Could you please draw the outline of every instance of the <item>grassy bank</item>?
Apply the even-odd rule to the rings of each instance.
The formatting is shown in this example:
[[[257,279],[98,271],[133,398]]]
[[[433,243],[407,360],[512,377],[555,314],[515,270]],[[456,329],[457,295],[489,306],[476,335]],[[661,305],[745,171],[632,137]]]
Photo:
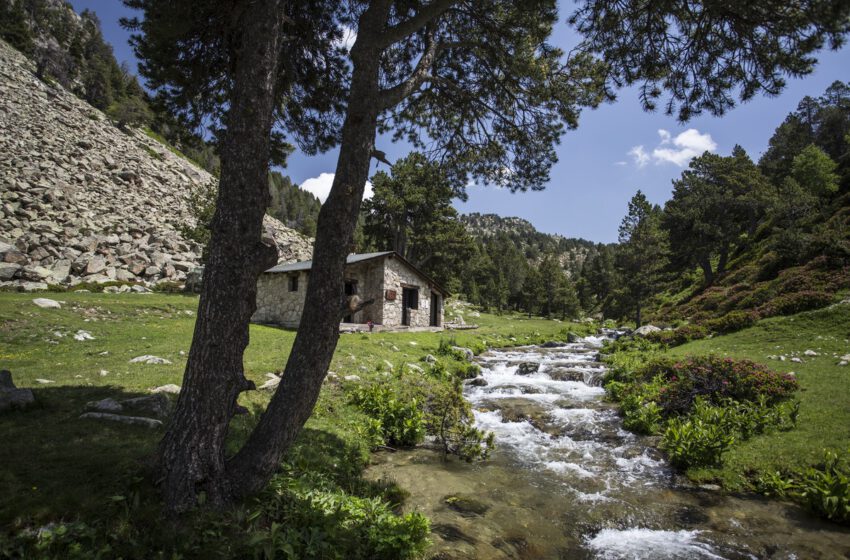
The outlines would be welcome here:
[[[33,387],[37,404],[28,410],[0,413],[0,447],[5,455],[0,473],[0,525],[7,537],[60,521],[83,523],[47,539],[45,557],[64,555],[63,540],[86,543],[84,550],[110,546],[108,555],[124,550],[115,542],[103,543],[103,532],[133,543],[142,557],[168,557],[169,548],[185,544],[185,531],[161,526],[156,492],[146,477],[146,461],[162,434],[161,430],[103,423],[78,418],[88,402],[109,397],[119,399],[148,394],[151,388],[169,383],[180,384],[194,325],[197,299],[191,296],[165,295],[66,293],[47,295],[63,303],[61,309],[41,309],[33,304],[31,295],[0,293],[0,368],[11,370],[17,387]],[[330,557],[345,553],[341,542],[366,554],[384,547],[391,551],[400,537],[422,533],[421,520],[396,517],[381,503],[397,504],[405,493],[391,484],[376,485],[359,478],[375,439],[375,421],[352,403],[351,392],[355,386],[384,383],[401,375],[414,386],[427,376],[426,354],[436,355],[448,373],[445,381],[431,379],[429,387],[450,386],[448,376],[463,366],[457,356],[440,352],[441,340],[480,351],[487,347],[512,346],[564,338],[568,329],[580,329],[560,322],[509,315],[498,317],[455,307],[453,312],[466,314],[466,321],[479,324],[478,330],[439,333],[342,334],[331,368],[337,380],[326,383],[315,411],[299,443],[286,459],[282,473],[263,496],[223,518],[195,520],[190,556],[210,553],[223,557],[240,554],[232,542],[252,541],[257,550],[285,552],[294,539],[309,549],[297,549],[320,557],[328,546],[339,547]],[[267,374],[283,369],[295,332],[254,324],[245,358],[246,376],[260,385],[268,380]],[[234,450],[250,431],[272,393],[260,390],[242,394],[240,401],[251,413],[234,419],[228,445]],[[157,365],[129,363],[139,355],[156,355],[172,363]],[[358,542],[368,526],[377,527],[374,542]],[[93,339],[74,339],[82,330]],[[0,555],[14,553],[0,546]],[[322,528],[323,535],[307,534]],[[344,381],[354,374],[359,380]]]
[[[753,488],[753,483],[762,473],[802,468],[821,462],[825,448],[843,452],[850,450],[850,366],[840,366],[838,357],[850,353],[850,305],[840,305],[832,308],[765,320],[748,329],[727,335],[695,341],[671,350],[669,355],[680,356],[711,353],[734,358],[746,358],[766,364],[773,370],[784,373],[793,372],[799,383],[800,410],[796,428],[790,431],[765,434],[734,446],[724,455],[724,467],[717,469],[699,469],[688,472],[696,480],[717,480],[729,489]],[[805,356],[806,349],[816,352],[818,356]],[[803,363],[791,362],[791,358],[799,358]],[[786,361],[778,360],[777,356],[786,356]]]
[[[846,461],[850,447],[850,365],[839,365],[842,357],[850,352],[850,304],[840,304],[819,310],[763,320],[751,327],[730,334],[700,339],[670,349],[641,340],[616,344],[607,360],[614,366],[607,387],[612,397],[621,402],[628,426],[635,430],[662,435],[661,443],[672,460],[683,457],[681,466],[689,478],[700,483],[718,483],[730,491],[757,491],[803,501],[820,514],[839,521],[850,521],[850,486]],[[837,463],[826,458],[828,452],[838,455]]]

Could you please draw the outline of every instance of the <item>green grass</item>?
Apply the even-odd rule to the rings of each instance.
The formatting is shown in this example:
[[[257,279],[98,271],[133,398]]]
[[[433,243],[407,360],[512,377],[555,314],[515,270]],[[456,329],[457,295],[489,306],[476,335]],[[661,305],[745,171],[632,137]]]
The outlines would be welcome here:
[[[693,480],[718,482],[730,490],[752,489],[752,483],[761,473],[800,468],[819,463],[826,448],[842,452],[850,451],[850,366],[838,366],[838,356],[850,353],[850,305],[845,304],[787,317],[764,319],[751,328],[731,334],[692,342],[671,350],[670,355],[679,356],[711,353],[736,358],[746,358],[767,364],[776,371],[795,373],[801,387],[799,394],[801,405],[797,428],[787,432],[776,432],[756,437],[736,445],[724,454],[722,468],[692,469],[687,473]],[[774,360],[767,357],[776,355],[799,356],[805,363]],[[815,350],[820,356],[808,357],[803,355],[805,350]]]
[[[180,385],[195,321],[197,297],[183,295],[62,293],[44,295],[62,302],[62,309],[40,309],[32,303],[33,295],[0,292],[0,368],[11,370],[17,387],[33,387],[37,405],[25,411],[0,413],[0,448],[4,454],[0,471],[0,526],[14,530],[58,520],[100,518],[114,496],[126,496],[132,487],[141,486],[151,519],[157,519],[156,494],[147,482],[140,482],[147,461],[163,431],[78,419],[87,402],[108,397],[123,398],[146,394],[155,386],[171,383]],[[331,368],[338,376],[358,375],[365,381],[404,362],[419,363],[426,354],[436,354],[442,338],[480,351],[486,346],[513,346],[564,338],[568,330],[581,331],[589,327],[515,315],[468,315],[466,321],[479,323],[478,330],[437,333],[342,334]],[[340,384],[326,383],[306,434],[287,459],[305,470],[325,469],[344,489],[369,494],[359,475],[369,455],[365,432],[366,416],[349,404]],[[267,373],[282,370],[295,335],[294,331],[252,324],[250,345],[245,355],[246,376],[261,385]],[[239,397],[252,413],[233,420],[229,446],[234,451],[252,428],[271,395],[267,391],[253,391]],[[146,353],[172,360],[172,365],[129,364],[129,360]],[[77,341],[72,336],[81,329],[90,332],[95,340]],[[35,379],[48,379],[55,383],[39,384]]]

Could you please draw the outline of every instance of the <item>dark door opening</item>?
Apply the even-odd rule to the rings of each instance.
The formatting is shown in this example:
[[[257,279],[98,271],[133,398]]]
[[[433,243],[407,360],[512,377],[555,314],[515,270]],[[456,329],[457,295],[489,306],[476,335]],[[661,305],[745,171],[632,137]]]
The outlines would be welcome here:
[[[412,288],[402,287],[402,325],[406,326],[410,326],[410,309],[418,309],[418,288]]]
[[[357,280],[346,280],[345,285],[344,292],[347,297],[358,294],[357,287]],[[344,323],[353,323],[353,316],[350,314],[344,317],[343,320]]]
[[[432,291],[431,296],[431,300],[430,325],[434,327],[440,327],[441,307],[441,297],[436,293]]]

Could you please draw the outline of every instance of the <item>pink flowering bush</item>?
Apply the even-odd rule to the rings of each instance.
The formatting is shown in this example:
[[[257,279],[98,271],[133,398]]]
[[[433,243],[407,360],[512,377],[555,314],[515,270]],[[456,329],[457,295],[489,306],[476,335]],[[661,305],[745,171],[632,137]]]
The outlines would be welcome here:
[[[798,383],[793,376],[772,371],[765,366],[749,360],[739,360],[710,356],[689,357],[680,361],[663,360],[648,365],[643,372],[643,378],[662,378],[664,382],[656,397],[656,401],[660,406],[665,417],[687,414],[692,410],[695,401],[699,396],[710,403],[719,404],[729,399],[741,402],[763,402],[767,404],[776,403],[790,397],[798,388]]]

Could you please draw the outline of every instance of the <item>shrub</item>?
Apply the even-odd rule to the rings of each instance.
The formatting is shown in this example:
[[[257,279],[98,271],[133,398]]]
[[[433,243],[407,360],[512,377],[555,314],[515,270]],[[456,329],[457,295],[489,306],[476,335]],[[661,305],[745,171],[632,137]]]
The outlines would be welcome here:
[[[481,368],[478,364],[470,362],[462,362],[457,365],[454,374],[461,379],[472,379],[479,376],[481,372]]]
[[[833,300],[833,295],[828,293],[815,291],[805,291],[801,292],[780,295],[758,309],[761,316],[766,317],[795,314],[801,312],[821,308],[830,304]]]
[[[256,500],[256,508],[247,515],[251,523],[248,530],[246,557],[263,558],[343,558],[382,559],[413,558],[424,552],[430,528],[427,518],[416,512],[401,516],[394,513],[389,505],[378,498],[359,497],[348,494],[331,482],[313,474],[303,473],[297,476],[288,473],[274,477],[267,491]]]
[[[662,448],[666,451],[670,463],[677,468],[686,469],[692,467],[720,465],[721,455],[735,440],[734,436],[729,434],[722,425],[710,421],[706,421],[699,417],[692,418],[674,418],[668,424],[662,439]]]
[[[492,432],[486,433],[474,427],[471,405],[463,396],[461,379],[456,377],[449,386],[445,386],[431,394],[426,407],[426,424],[428,433],[436,436],[443,448],[444,457],[451,453],[469,462],[486,459],[495,445],[495,436]]]
[[[687,324],[679,327],[671,331],[657,331],[646,335],[645,338],[653,342],[670,346],[678,346],[694,340],[702,339],[709,335],[709,331],[704,326]]]
[[[422,441],[425,434],[425,426],[422,412],[415,398],[407,400],[398,398],[392,388],[388,385],[369,385],[360,387],[353,392],[351,400],[355,404],[368,415],[380,422],[382,434],[387,444],[402,446],[412,446]]]
[[[757,481],[756,487],[761,493],[792,499],[804,505],[818,515],[839,523],[850,524],[850,461],[846,455],[842,457],[832,451],[824,451],[824,462],[801,471],[793,471],[789,473],[771,472],[762,474]]]
[[[799,482],[797,490],[800,500],[816,513],[834,521],[845,523],[850,523],[850,463],[846,457],[840,457],[834,452],[826,451],[823,464],[806,469]]]
[[[759,318],[759,314],[755,312],[739,311],[732,311],[721,317],[707,321],[703,325],[707,330],[721,334],[725,334],[745,329],[755,324]]]
[[[640,402],[640,405],[633,408],[627,413],[623,424],[626,429],[639,434],[654,434],[662,423],[661,408],[655,401],[649,401],[647,402]]]
[[[668,360],[657,361],[648,365],[641,374],[645,379],[660,376],[666,381],[666,385],[659,390],[658,402],[667,417],[685,414],[691,410],[697,397],[702,396],[717,405],[726,399],[741,401],[759,402],[763,396],[766,404],[773,404],[789,397],[798,387],[796,379],[792,376],[771,371],[766,366],[747,360],[738,360],[711,356],[691,357],[679,362],[672,363]]]

